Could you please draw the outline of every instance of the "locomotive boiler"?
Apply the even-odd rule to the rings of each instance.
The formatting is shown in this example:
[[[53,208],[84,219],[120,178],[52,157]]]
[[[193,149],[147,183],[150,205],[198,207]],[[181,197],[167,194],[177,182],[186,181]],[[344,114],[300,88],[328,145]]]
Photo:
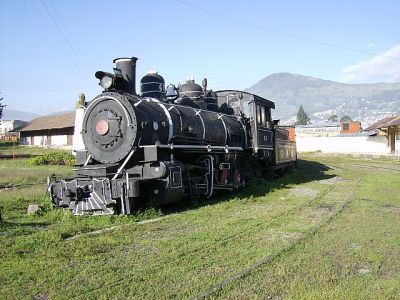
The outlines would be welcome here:
[[[207,88],[207,79],[200,85],[193,80],[188,80],[183,85],[165,87],[164,78],[156,72],[149,72],[140,80],[140,93],[136,93],[136,57],[115,59],[114,73],[99,71],[95,73],[104,91],[86,104],[81,133],[86,150],[77,151],[74,177],[61,179],[54,176],[50,178],[48,190],[53,201],[56,205],[72,211],[75,215],[86,214],[131,214],[140,204],[165,205],[188,197],[199,196],[210,197],[219,190],[232,191],[244,186],[249,180],[270,175],[275,171],[292,165],[296,160],[296,143],[289,140],[287,131],[271,120],[271,110],[275,107],[273,102],[248,92],[234,90],[214,91]]]

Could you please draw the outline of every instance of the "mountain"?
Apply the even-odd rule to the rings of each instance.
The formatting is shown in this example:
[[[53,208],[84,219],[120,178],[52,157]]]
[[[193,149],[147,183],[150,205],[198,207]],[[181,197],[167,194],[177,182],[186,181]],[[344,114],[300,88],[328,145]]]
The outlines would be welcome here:
[[[35,118],[40,116],[40,115],[32,113],[22,111],[14,110],[10,110],[5,107],[3,111],[3,120],[18,120],[29,121]]]
[[[246,90],[252,93],[259,95],[275,102],[276,106],[273,117],[277,119],[281,119],[285,123],[293,123],[300,104],[303,104],[304,109],[310,116],[313,121],[326,120],[334,113],[340,117],[347,114],[354,120],[360,121],[363,126],[370,124],[376,120],[385,116],[393,114],[400,114],[400,83],[349,84],[330,81],[312,77],[288,73],[275,73],[264,78]]]

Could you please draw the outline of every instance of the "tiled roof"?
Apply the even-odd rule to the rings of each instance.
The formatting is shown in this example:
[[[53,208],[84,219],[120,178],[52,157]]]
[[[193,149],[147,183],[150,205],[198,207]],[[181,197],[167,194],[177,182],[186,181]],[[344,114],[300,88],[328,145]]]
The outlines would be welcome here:
[[[58,129],[65,128],[74,127],[75,119],[75,112],[68,112],[68,113],[46,116],[37,118],[28,123],[28,124],[19,130],[20,132],[31,131],[45,130],[52,129]]]

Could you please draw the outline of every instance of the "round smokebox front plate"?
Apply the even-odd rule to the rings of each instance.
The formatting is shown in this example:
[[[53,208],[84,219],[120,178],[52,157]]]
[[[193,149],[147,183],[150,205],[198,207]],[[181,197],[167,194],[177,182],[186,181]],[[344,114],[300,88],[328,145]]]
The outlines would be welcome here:
[[[87,150],[95,160],[104,163],[115,163],[124,159],[132,149],[136,140],[137,126],[136,116],[131,103],[123,96],[113,93],[108,94],[103,94],[90,103],[85,113],[82,130],[83,139]]]

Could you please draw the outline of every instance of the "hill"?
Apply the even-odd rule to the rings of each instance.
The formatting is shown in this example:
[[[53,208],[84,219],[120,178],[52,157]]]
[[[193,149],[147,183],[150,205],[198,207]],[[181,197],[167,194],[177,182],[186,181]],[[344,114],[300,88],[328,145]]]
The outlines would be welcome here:
[[[5,107],[3,113],[3,120],[18,120],[29,121],[35,118],[40,116],[40,115],[28,112],[21,111],[15,110],[10,110]]]
[[[355,120],[359,120],[365,125],[369,124],[382,117],[387,115],[400,113],[400,83],[349,84],[336,82],[302,75],[287,73],[276,73],[266,77],[247,89],[248,92],[254,93],[271,100],[275,102],[277,108],[274,112],[273,117],[282,119],[282,121],[289,123],[293,121],[299,107],[302,103],[306,112],[311,116],[312,120],[325,120],[334,113],[340,116],[347,114]]]

